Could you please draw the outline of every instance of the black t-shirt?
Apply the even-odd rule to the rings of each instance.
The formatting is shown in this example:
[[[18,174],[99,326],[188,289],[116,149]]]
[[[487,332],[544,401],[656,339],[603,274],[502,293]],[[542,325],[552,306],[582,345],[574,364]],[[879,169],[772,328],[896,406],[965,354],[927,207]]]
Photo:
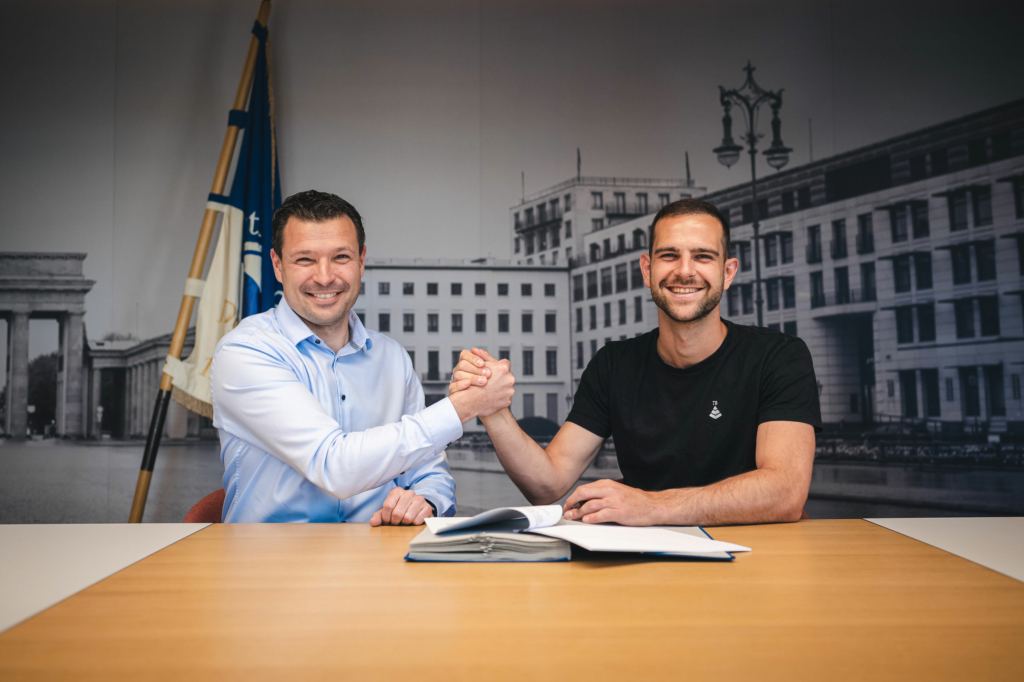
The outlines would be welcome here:
[[[768,421],[790,421],[806,423],[821,431],[819,399],[811,356],[803,340],[770,329],[738,325],[726,321],[727,335],[721,346],[708,358],[683,370],[664,363],[657,350],[658,328],[634,339],[608,343],[594,356],[583,373],[568,420],[603,438],[612,434],[625,485],[651,491],[706,485],[756,469],[755,455],[757,426]]]

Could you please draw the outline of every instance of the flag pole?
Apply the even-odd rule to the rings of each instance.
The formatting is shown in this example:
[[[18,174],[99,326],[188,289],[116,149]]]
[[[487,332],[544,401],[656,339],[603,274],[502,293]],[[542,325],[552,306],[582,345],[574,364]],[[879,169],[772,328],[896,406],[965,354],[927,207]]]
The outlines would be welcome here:
[[[201,282],[218,212],[207,207],[204,215],[169,350],[169,356],[180,359],[196,298],[202,293],[192,285]],[[153,412],[128,523],[141,523],[173,387],[173,377],[163,373]],[[241,127],[228,125],[211,188],[211,194],[223,194],[230,166]],[[245,110],[253,78],[260,39],[253,35],[250,41],[242,74],[232,109]],[[271,6],[270,0],[262,0],[256,20],[263,28],[267,27]]]

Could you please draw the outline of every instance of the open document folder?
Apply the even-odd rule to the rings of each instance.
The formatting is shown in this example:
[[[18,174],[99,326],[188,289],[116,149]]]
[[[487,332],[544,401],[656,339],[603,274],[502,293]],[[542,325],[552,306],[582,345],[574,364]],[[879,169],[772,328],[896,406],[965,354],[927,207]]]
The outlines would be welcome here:
[[[700,527],[630,527],[611,524],[588,524],[564,520],[559,504],[533,507],[510,507],[495,509],[470,517],[426,518],[427,528],[410,543],[408,559],[426,561],[537,561],[568,560],[571,555],[570,543],[590,551],[647,553],[663,555],[707,559],[732,560],[731,552],[750,551],[747,547],[713,540]]]

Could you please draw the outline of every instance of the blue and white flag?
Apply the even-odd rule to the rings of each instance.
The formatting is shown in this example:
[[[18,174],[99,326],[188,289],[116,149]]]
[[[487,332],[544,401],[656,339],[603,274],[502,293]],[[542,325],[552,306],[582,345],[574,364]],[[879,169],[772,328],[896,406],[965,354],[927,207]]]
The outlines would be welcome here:
[[[209,194],[207,209],[222,213],[221,228],[206,280],[187,280],[185,294],[199,297],[193,351],[185,361],[168,356],[164,371],[173,378],[172,399],[193,411],[213,418],[210,375],[213,354],[221,337],[236,326],[241,317],[265,311],[275,306],[281,290],[274,275],[270,254],[272,246],[272,215],[282,202],[274,132],[272,79],[270,75],[266,29],[257,22],[252,30],[259,43],[248,111],[230,110],[228,125],[241,128],[238,159],[230,196]]]

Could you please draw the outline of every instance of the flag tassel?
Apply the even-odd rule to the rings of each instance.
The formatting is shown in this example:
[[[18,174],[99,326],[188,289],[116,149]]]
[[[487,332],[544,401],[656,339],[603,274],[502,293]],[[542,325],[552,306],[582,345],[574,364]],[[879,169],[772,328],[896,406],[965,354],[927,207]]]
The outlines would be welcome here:
[[[161,380],[148,435],[129,519],[129,523],[141,523],[167,411],[173,388],[173,377],[165,372]],[[218,212],[208,207],[205,212],[188,276],[189,279],[202,279],[203,271],[206,262]],[[241,127],[228,125],[211,188],[211,194],[222,195]],[[250,40],[244,67],[232,109],[241,110],[245,108],[253,78],[259,45],[259,38],[254,34]],[[180,359],[196,297],[185,293],[182,298],[169,351],[171,357]],[[268,23],[271,6],[270,0],[261,0],[256,22],[265,29]]]

